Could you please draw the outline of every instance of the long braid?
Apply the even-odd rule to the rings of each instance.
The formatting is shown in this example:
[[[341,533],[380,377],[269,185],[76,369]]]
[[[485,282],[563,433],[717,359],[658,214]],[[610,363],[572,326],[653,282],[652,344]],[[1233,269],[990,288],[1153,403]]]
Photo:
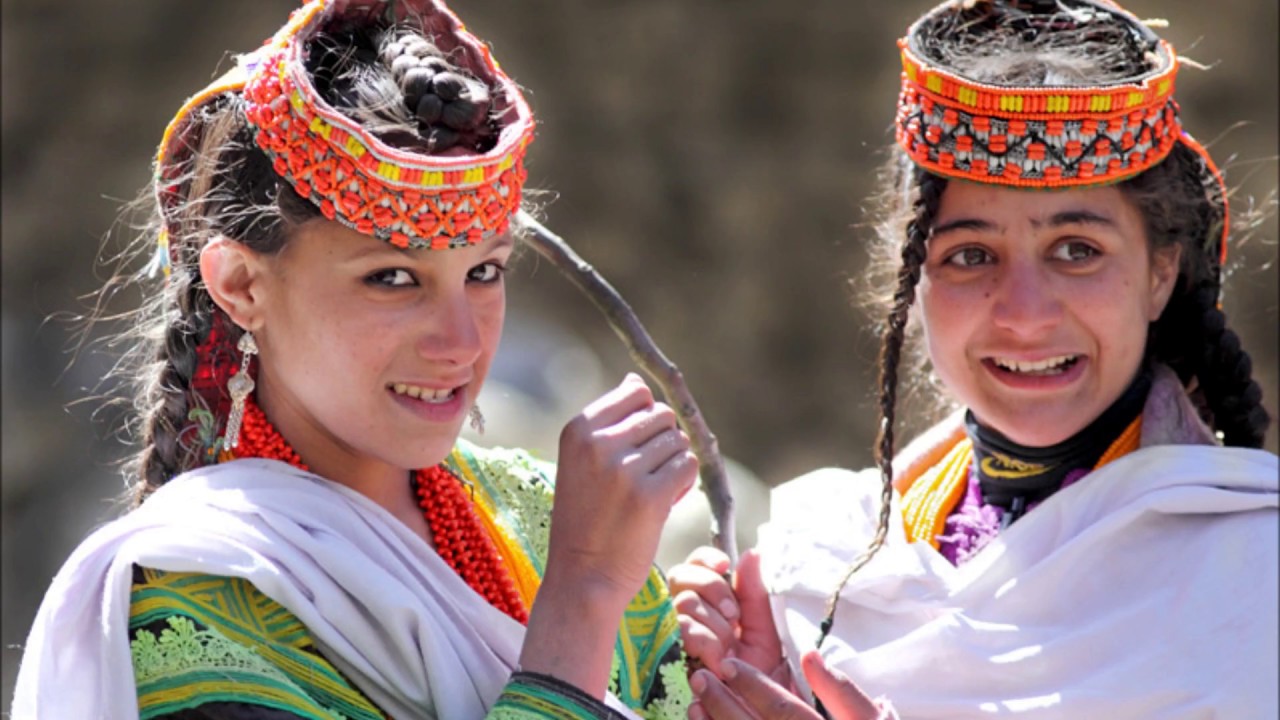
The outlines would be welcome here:
[[[156,347],[154,379],[148,389],[141,409],[143,437],[143,450],[137,461],[137,481],[133,489],[133,504],[139,504],[152,492],[173,477],[197,464],[200,450],[185,436],[191,425],[190,414],[197,400],[191,389],[198,361],[196,349],[200,338],[208,333],[212,318],[211,303],[199,280],[184,272],[180,281],[175,273],[170,282],[181,282],[183,286],[175,288],[175,312]]]
[[[1175,293],[1162,315],[1153,328],[1151,353],[1155,358],[1171,367],[1186,384],[1195,379],[1197,397],[1202,400],[1204,420],[1221,433],[1224,445],[1261,448],[1271,419],[1262,405],[1262,389],[1252,375],[1252,360],[1242,348],[1238,335],[1228,327],[1225,314],[1217,308],[1217,289],[1210,284],[1201,283],[1198,287]]]
[[[876,461],[881,471],[882,481],[881,505],[876,533],[864,553],[852,563],[828,601],[817,644],[821,645],[832,628],[839,595],[853,575],[870,561],[886,541],[891,513],[893,486],[894,429],[899,366],[908,319],[927,254],[927,240],[947,184],[946,179],[916,170],[913,175],[918,191],[913,205],[914,215],[907,227],[892,305],[882,336],[879,360],[879,403],[881,415],[876,444]]]
[[[1203,419],[1222,435],[1223,443],[1230,446],[1262,447],[1271,418],[1261,404],[1262,389],[1252,376],[1252,362],[1218,305],[1222,272],[1217,263],[1217,248],[1205,246],[1205,239],[1218,237],[1222,228],[1221,206],[1214,200],[1219,187],[1201,157],[1179,144],[1162,164],[1121,185],[1143,212],[1153,252],[1176,243],[1182,246],[1183,261],[1179,278],[1165,310],[1150,329],[1148,356],[1172,368],[1186,385],[1195,381],[1193,396],[1199,403]]]

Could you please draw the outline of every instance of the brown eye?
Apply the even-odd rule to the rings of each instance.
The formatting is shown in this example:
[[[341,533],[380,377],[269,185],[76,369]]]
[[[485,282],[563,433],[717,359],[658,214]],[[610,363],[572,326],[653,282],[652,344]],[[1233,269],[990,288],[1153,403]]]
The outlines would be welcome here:
[[[490,284],[500,281],[505,270],[500,264],[492,262],[485,262],[471,269],[468,273],[468,281],[484,284]]]
[[[373,273],[366,277],[366,282],[370,284],[391,287],[401,287],[415,285],[416,281],[410,272],[402,268],[380,270]]]
[[[948,256],[945,263],[962,267],[973,267],[991,262],[991,255],[986,251],[977,247],[965,247]]]
[[[1088,260],[1100,254],[1098,250],[1088,243],[1081,241],[1068,241],[1062,243],[1055,247],[1052,256],[1055,259],[1070,262],[1079,262]]]

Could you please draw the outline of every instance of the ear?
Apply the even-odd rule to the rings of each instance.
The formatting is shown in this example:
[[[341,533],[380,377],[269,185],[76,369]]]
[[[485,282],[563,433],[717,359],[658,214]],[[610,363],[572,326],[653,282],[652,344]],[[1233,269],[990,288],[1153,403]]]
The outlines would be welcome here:
[[[255,331],[261,327],[263,320],[264,290],[262,280],[265,276],[264,257],[244,245],[220,235],[207,243],[201,250],[199,264],[201,277],[212,299],[237,325],[246,330]]]
[[[1159,249],[1152,254],[1151,271],[1151,283],[1149,295],[1148,318],[1151,322],[1158,320],[1165,308],[1170,298],[1179,275],[1182,245],[1176,243],[1167,247]]]

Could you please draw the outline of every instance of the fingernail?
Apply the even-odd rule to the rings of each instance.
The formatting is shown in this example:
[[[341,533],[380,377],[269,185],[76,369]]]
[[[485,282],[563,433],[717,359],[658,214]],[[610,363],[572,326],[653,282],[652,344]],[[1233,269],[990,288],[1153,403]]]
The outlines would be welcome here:
[[[705,675],[706,671],[704,670],[699,670],[695,672],[690,680],[690,686],[693,692],[697,695],[701,695],[706,690],[707,682]]]
[[[738,608],[736,603],[729,599],[722,599],[718,605],[719,608],[723,616],[728,620],[735,620],[738,616]]]
[[[699,704],[693,704],[688,708],[687,717],[691,720],[705,720],[706,716]]]
[[[722,675],[726,680],[735,678],[739,672],[738,665],[738,661],[734,659],[727,659],[722,665]]]

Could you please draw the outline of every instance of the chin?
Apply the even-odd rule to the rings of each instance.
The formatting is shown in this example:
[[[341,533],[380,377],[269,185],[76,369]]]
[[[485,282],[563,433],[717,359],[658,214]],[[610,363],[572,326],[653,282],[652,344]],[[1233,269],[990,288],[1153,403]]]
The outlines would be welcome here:
[[[1049,447],[1069,439],[1088,425],[1088,421],[1063,421],[1063,414],[1051,410],[1025,414],[1015,414],[998,416],[998,420],[991,422],[984,421],[982,414],[975,412],[980,422],[996,430],[1010,440],[1026,447]]]

